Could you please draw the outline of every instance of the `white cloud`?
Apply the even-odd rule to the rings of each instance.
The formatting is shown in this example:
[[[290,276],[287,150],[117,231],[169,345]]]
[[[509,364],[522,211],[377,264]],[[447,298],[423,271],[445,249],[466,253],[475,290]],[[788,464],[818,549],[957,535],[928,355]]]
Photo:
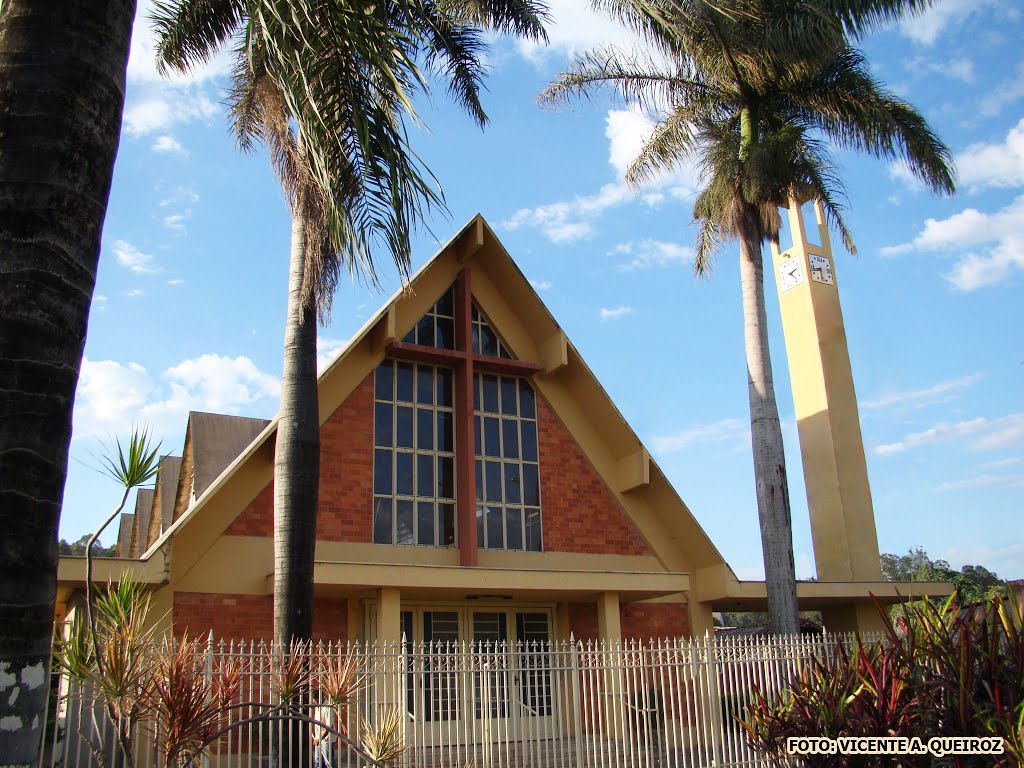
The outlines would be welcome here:
[[[513,230],[526,226],[540,229],[547,239],[556,244],[571,243],[590,237],[594,231],[594,222],[606,211],[638,200],[651,207],[659,205],[669,196],[678,199],[684,199],[693,194],[697,187],[697,170],[693,162],[688,162],[675,173],[669,174],[641,192],[632,191],[624,180],[625,172],[653,129],[651,120],[633,110],[610,110],[606,116],[605,135],[609,142],[609,163],[615,171],[615,180],[604,184],[596,193],[576,196],[573,200],[520,209],[501,224],[505,229]]]
[[[131,271],[140,274],[149,274],[161,271],[158,265],[156,265],[154,256],[142,252],[125,240],[116,240],[112,247],[117,262]]]
[[[953,251],[959,256],[956,264],[944,277],[957,289],[968,291],[1002,282],[1019,270],[1024,270],[1024,215],[1024,194],[996,213],[987,214],[970,207],[944,220],[927,219],[921,232],[912,242],[882,248],[883,255],[893,255],[919,251]],[[982,245],[986,246],[980,254],[969,249]]]
[[[993,0],[939,0],[921,15],[901,22],[899,26],[902,33],[917,43],[930,46],[937,41],[946,27],[958,26],[970,15],[984,9],[986,5],[992,4]]]
[[[551,22],[547,26],[549,44],[545,45],[527,40],[519,41],[517,45],[521,55],[529,61],[539,63],[552,56],[562,57],[566,54],[572,54],[600,45],[614,45],[624,48],[634,47],[639,41],[636,35],[603,15],[594,12],[586,0],[550,0],[548,4]]]
[[[972,190],[989,187],[1008,188],[1024,186],[1024,117],[1009,132],[1001,143],[977,143],[970,146],[956,157],[956,161],[961,183]]]
[[[980,468],[985,470],[1000,469],[1021,464],[1024,464],[1024,456],[1016,456],[986,463],[981,465]]]
[[[669,242],[660,241],[652,239],[646,239],[638,243],[630,242],[620,244],[611,250],[610,255],[624,255],[630,259],[615,266],[618,271],[627,272],[650,269],[654,267],[666,267],[683,265],[692,263],[694,253],[691,247]]]
[[[133,424],[149,427],[154,434],[176,434],[182,432],[189,409],[235,414],[253,404],[265,402],[269,411],[279,395],[280,386],[278,378],[259,370],[249,358],[209,354],[185,361],[164,371],[158,381],[136,362],[122,363],[110,360],[100,361],[83,360],[74,410],[74,436],[78,438],[90,436],[127,435]]]
[[[982,115],[986,117],[992,117],[997,115],[1008,105],[1024,97],[1024,60],[1018,64],[1016,71],[1009,77],[1002,81],[981,98],[979,108]]]
[[[144,290],[136,288],[137,289],[131,289],[124,292],[124,295],[130,298],[138,297],[139,296],[144,295]]]
[[[900,405],[911,405],[918,408],[937,403],[946,402],[956,397],[961,390],[968,388],[982,379],[981,374],[973,374],[959,378],[941,381],[930,387],[922,389],[899,392],[884,395],[874,400],[860,402],[860,408],[867,410],[871,410]]]
[[[177,278],[166,281],[168,285],[179,285],[184,284],[185,280],[180,278]]]
[[[969,84],[975,81],[974,61],[965,57],[946,59],[947,58],[933,59],[922,56],[917,56],[907,61],[906,65],[908,69],[917,74],[935,73],[959,80]]]
[[[1000,575],[1011,578],[1024,572],[1024,545],[1016,543],[1002,547],[976,546],[958,546],[947,549],[939,553],[938,557],[947,561],[950,565],[958,570],[965,565],[982,565]]]
[[[165,134],[157,137],[152,147],[153,151],[159,153],[170,153],[184,155],[188,154],[184,148],[173,136]]]
[[[699,445],[724,442],[735,443],[742,443],[749,440],[750,436],[749,422],[734,418],[727,418],[707,424],[687,428],[673,435],[661,436],[655,436],[652,440],[652,444],[656,452],[665,453],[679,451],[693,445]]]
[[[1019,444],[1024,443],[1024,413],[1017,413],[992,419],[981,417],[976,419],[954,423],[940,423],[929,429],[919,432],[909,434],[897,442],[879,445],[874,448],[874,454],[882,456],[891,456],[914,449],[956,440],[966,445],[972,450],[996,450]]]
[[[635,195],[623,182],[605,184],[596,194],[580,196],[571,201],[554,203],[531,208],[521,208],[501,225],[508,230],[514,230],[524,226],[532,226],[540,229],[552,243],[570,243],[589,237],[593,232],[591,221],[607,209],[621,205],[633,199]]]
[[[127,106],[124,113],[124,127],[129,136],[136,137],[159,132],[165,132],[173,126],[199,120],[208,121],[222,110],[204,91],[193,89],[175,89],[162,89],[145,95],[142,99]]]
[[[540,281],[536,280],[530,279],[530,284],[538,291],[547,291],[553,287],[553,283],[549,281],[543,280]]]
[[[1024,474],[997,475],[983,474],[974,477],[956,481],[948,481],[941,484],[937,490],[944,492],[954,490],[972,489],[988,487],[1003,488],[1024,488]]]
[[[322,373],[329,365],[344,346],[348,343],[348,339],[339,339],[328,337],[318,337],[317,342],[317,367],[318,373]]]
[[[93,298],[93,303],[100,303],[108,301],[108,296],[100,294],[95,294]]]
[[[599,311],[599,316],[602,321],[615,320],[620,319],[625,316],[637,312],[634,307],[626,305],[622,305],[614,308],[608,308],[602,307]]]

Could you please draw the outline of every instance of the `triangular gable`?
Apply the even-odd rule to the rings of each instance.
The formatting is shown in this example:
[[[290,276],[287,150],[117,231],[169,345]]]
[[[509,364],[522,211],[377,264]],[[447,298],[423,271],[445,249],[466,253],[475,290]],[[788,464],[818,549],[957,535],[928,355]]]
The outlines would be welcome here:
[[[157,540],[163,531],[168,529],[172,521],[182,457],[170,456],[161,456],[154,488],[152,512],[150,516],[145,548],[147,551]]]
[[[216,479],[269,424],[269,420],[221,414],[192,411],[189,416],[173,512],[173,520],[180,518],[187,508],[212,485]]]
[[[154,490],[150,488],[139,488],[136,496],[135,511],[127,556],[131,558],[139,558],[146,549],[146,538],[148,534],[150,517],[152,512]]]
[[[319,377],[320,419],[325,423],[384,358],[389,344],[409,337],[466,265],[472,267],[472,291],[481,319],[501,336],[508,350],[523,360],[536,361],[542,370],[533,380],[536,388],[651,551],[668,571],[681,572],[727,568],[723,559],[630,428],[534,290],[482,218],[477,216],[416,273],[407,289],[398,291],[364,326]],[[188,546],[174,551],[172,582],[189,569],[272,479],[272,450],[276,419],[260,434],[175,523],[168,535],[188,539]],[[435,311],[431,319],[435,327],[446,315]]]

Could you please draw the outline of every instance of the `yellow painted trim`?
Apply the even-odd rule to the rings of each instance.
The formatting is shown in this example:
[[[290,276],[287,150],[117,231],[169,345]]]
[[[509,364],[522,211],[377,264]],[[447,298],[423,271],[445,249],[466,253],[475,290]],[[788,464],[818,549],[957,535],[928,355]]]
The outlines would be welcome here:
[[[93,558],[93,584],[105,584],[109,582],[116,582],[129,575],[134,582],[147,585],[157,585],[165,583],[166,575],[161,560],[157,558],[144,561],[140,560],[116,558]],[[63,589],[71,589],[86,586],[86,562],[84,557],[61,556],[58,561],[57,582]]]

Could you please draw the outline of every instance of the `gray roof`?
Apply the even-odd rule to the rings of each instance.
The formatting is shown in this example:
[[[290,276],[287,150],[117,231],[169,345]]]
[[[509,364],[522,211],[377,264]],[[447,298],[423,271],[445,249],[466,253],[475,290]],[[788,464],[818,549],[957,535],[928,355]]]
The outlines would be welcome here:
[[[153,515],[149,521],[148,534],[145,540],[145,546],[141,547],[140,555],[147,550],[171,524],[173,517],[174,502],[177,493],[179,474],[182,461],[181,457],[167,455],[163,456],[160,460],[153,502]]]
[[[117,557],[125,558],[129,556],[132,533],[135,517],[135,513],[122,513],[120,516],[117,543]]]
[[[190,412],[187,443],[191,443],[191,477],[183,477],[184,482],[192,481],[190,491],[198,498],[231,463],[269,424],[269,420],[202,412]]]
[[[148,534],[149,525],[153,502],[154,490],[150,488],[140,488],[137,493],[133,527],[127,557],[138,558],[145,549],[145,545]]]

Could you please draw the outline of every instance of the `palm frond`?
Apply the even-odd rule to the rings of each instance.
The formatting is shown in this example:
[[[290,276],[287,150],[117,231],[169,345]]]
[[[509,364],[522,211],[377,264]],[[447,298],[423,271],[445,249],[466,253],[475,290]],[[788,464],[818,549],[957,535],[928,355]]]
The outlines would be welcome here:
[[[242,0],[155,0],[149,19],[157,40],[156,56],[158,69],[163,75],[171,71],[186,72],[208,61],[244,23],[246,18],[246,3]]]

